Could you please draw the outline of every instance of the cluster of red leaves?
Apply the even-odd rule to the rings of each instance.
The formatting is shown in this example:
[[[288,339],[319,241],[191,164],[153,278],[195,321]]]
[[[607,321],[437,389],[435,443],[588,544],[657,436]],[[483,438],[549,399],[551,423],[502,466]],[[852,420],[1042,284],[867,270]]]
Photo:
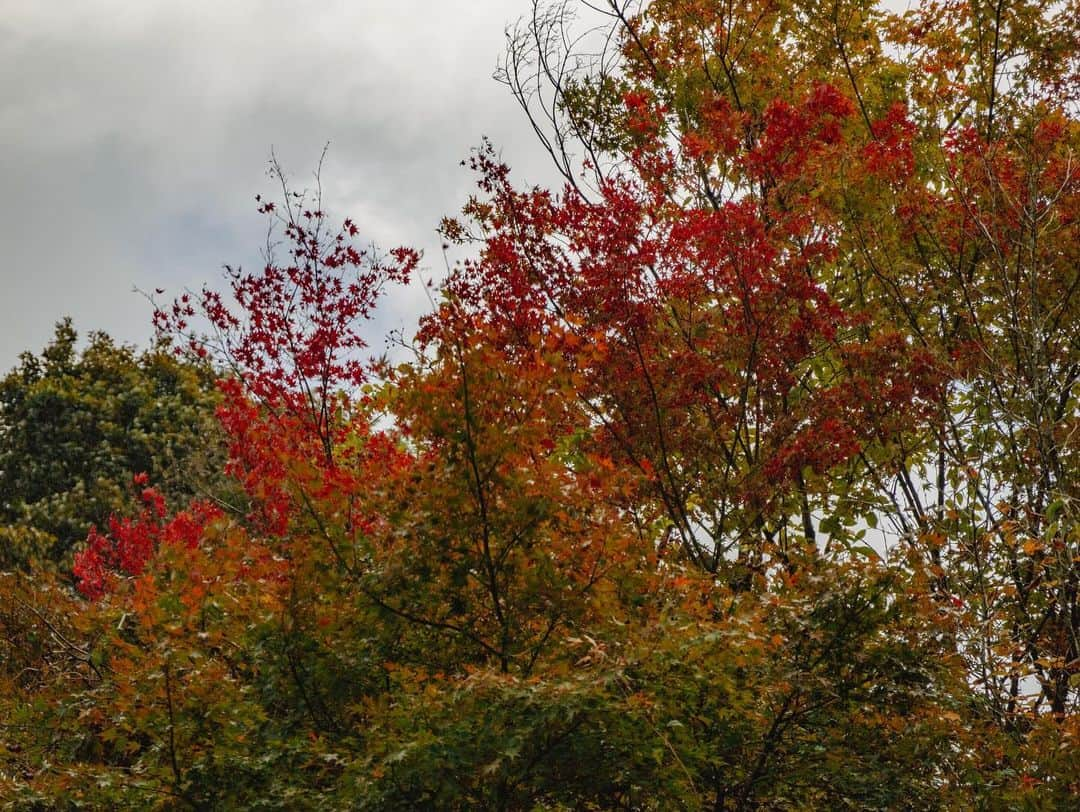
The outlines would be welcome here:
[[[914,172],[915,160],[913,145],[916,129],[909,117],[906,105],[898,102],[891,106],[885,116],[873,123],[873,138],[863,149],[864,166],[867,172],[890,182],[899,184],[910,178]]]
[[[749,176],[771,182],[794,179],[803,173],[812,157],[841,142],[843,123],[855,111],[852,102],[834,87],[827,84],[817,84],[800,104],[796,106],[778,98],[770,103],[762,118],[763,131],[753,149],[749,150],[744,159]]]
[[[269,408],[301,417],[315,434],[326,439],[332,430],[333,415],[330,405],[339,389],[356,387],[368,377],[368,365],[362,353],[368,345],[360,332],[388,282],[406,283],[419,262],[419,254],[410,248],[396,248],[384,259],[354,245],[359,229],[348,218],[336,232],[330,231],[325,211],[307,209],[290,201],[285,215],[280,214],[274,203],[260,201],[259,212],[279,220],[288,249],[285,263],[277,263],[272,255],[258,273],[226,266],[233,305],[218,292],[205,286],[197,298],[187,293],[155,313],[155,325],[160,334],[184,337],[188,350],[199,356],[213,355],[216,361],[239,376],[248,395]],[[211,331],[211,338],[194,331],[190,323],[201,316]]]
[[[75,556],[73,571],[80,591],[89,598],[96,599],[113,589],[118,574],[133,576],[141,574],[159,548],[168,544],[192,549],[198,545],[208,526],[222,515],[220,510],[209,502],[195,501],[185,510],[168,517],[164,497],[148,483],[147,474],[135,476],[134,486],[141,489],[139,496],[144,508],[136,518],[111,516],[107,533],[103,534],[95,527],[90,530],[86,547]]]
[[[229,440],[230,455],[226,471],[243,486],[251,507],[247,519],[260,533],[274,537],[284,537],[296,512],[304,508],[303,496],[340,516],[347,526],[361,530],[373,520],[359,511],[359,502],[351,503],[347,495],[361,492],[373,472],[385,477],[410,465],[413,457],[398,447],[386,432],[373,430],[364,416],[355,413],[337,422],[331,440],[334,456],[327,458],[319,441],[294,413],[269,414],[246,396],[240,382],[226,379],[221,386],[225,399],[217,414]]]

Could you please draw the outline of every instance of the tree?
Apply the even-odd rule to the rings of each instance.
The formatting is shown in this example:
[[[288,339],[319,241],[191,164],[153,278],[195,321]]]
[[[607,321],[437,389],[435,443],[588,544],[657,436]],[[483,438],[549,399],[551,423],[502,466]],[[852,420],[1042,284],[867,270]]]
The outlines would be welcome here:
[[[127,513],[136,506],[129,487],[134,475],[148,473],[169,497],[177,500],[214,493],[223,459],[222,449],[215,445],[216,376],[209,367],[176,361],[163,347],[141,353],[113,342],[105,333],[92,333],[85,349],[77,350],[77,335],[69,319],[58,324],[55,337],[39,356],[24,352],[17,367],[0,380],[0,491],[4,493],[0,516],[5,535],[34,539],[40,556],[56,562],[66,557],[93,525],[104,526],[111,513]],[[24,556],[6,547],[7,565],[25,564]]]
[[[514,33],[503,74],[562,169],[568,186],[561,197],[512,190],[498,162],[479,157],[481,195],[465,212],[474,225],[449,223],[448,236],[479,241],[485,255],[456,273],[450,290],[515,342],[523,313],[533,325],[602,321],[603,340],[628,356],[593,369],[592,409],[606,429],[600,436],[657,473],[655,490],[691,559],[712,568],[700,550],[735,549],[726,562],[762,569],[752,550],[773,547],[790,526],[834,549],[846,546],[869,528],[886,527],[904,555],[890,557],[902,569],[914,553],[929,570],[943,611],[963,609],[955,639],[987,719],[1014,738],[1020,771],[1040,762],[1041,730],[1067,739],[1076,713],[1077,625],[1074,493],[1077,356],[1075,244],[1078,16],[1072,4],[930,2],[903,16],[885,14],[870,3],[718,5],[676,1],[590,5],[603,25],[595,51],[572,51],[570,4],[541,8]],[[806,338],[784,344],[785,312],[745,280],[755,273],[777,289]],[[789,283],[800,271],[831,334],[794,309],[810,303]],[[774,499],[765,512],[730,487],[732,471],[754,497]],[[794,379],[769,402],[771,369]],[[680,277],[681,240],[694,248],[686,285]],[[744,369],[736,387],[725,389],[716,378]],[[654,339],[657,324],[684,349]],[[715,531],[730,516],[736,538]],[[804,434],[784,434],[788,414]],[[705,254],[686,235],[719,247]],[[764,483],[751,477],[757,464],[766,466]],[[729,509],[750,503],[750,518]]]

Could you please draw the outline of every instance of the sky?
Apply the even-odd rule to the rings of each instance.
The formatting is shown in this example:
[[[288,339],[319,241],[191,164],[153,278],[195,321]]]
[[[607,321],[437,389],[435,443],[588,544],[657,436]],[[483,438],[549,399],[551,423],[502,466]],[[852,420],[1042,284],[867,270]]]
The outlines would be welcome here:
[[[491,77],[504,47],[504,30],[531,8],[527,0],[0,0],[0,371],[11,367],[23,350],[41,351],[59,318],[70,315],[79,331],[104,330],[119,340],[145,346],[151,335],[151,305],[133,289],[177,292],[220,280],[222,264],[258,265],[266,222],[255,210],[254,196],[275,192],[266,170],[272,149],[298,189],[308,185],[325,143],[330,145],[322,176],[326,209],[355,220],[364,237],[387,249],[404,243],[424,250],[427,275],[438,276],[444,265],[435,228],[441,216],[456,213],[472,189],[473,178],[458,164],[487,135],[522,181],[548,183],[553,175],[513,97]],[[419,283],[390,294],[376,327],[409,329],[427,302]]]

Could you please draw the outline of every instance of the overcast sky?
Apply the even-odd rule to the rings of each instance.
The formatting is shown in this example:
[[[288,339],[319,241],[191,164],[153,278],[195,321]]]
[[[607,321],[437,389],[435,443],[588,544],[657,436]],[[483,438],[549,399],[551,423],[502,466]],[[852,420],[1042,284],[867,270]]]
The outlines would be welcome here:
[[[548,168],[511,96],[490,76],[503,49],[504,29],[529,9],[526,0],[0,0],[0,238],[3,285],[0,289],[0,370],[9,368],[23,349],[41,350],[61,316],[72,315],[80,332],[101,328],[121,340],[144,345],[150,336],[150,307],[132,288],[176,290],[218,280],[222,263],[257,264],[266,224],[254,210],[254,195],[274,191],[265,171],[272,147],[299,187],[307,184],[325,142],[331,145],[323,176],[328,210],[353,217],[365,234],[385,248],[404,243],[427,250],[425,263],[436,273],[443,265],[434,228],[442,215],[456,212],[472,188],[472,178],[458,164],[485,134],[492,139],[519,176],[531,182],[548,180]],[[418,285],[389,300],[379,327],[410,325],[425,301]]]

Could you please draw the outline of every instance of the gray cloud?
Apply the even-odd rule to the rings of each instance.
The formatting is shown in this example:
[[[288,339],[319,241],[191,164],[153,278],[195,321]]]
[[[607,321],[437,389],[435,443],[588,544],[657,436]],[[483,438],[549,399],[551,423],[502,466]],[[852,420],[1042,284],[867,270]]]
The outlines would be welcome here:
[[[144,343],[149,336],[149,307],[131,288],[176,290],[216,279],[221,263],[256,262],[265,224],[254,212],[253,195],[273,190],[264,170],[271,147],[303,187],[326,141],[332,144],[324,174],[326,197],[334,212],[350,216],[380,245],[410,244],[427,250],[427,264],[437,273],[442,263],[433,229],[439,218],[458,209],[473,181],[457,164],[485,134],[502,147],[506,158],[532,180],[551,177],[527,126],[507,92],[489,77],[502,50],[504,26],[528,10],[528,0],[375,0],[344,2],[284,2],[280,0],[53,0],[0,0],[0,174],[4,188],[0,216],[4,294],[0,299],[0,367],[9,367],[20,350],[41,348],[58,318],[71,314],[80,330],[103,329],[123,340]],[[407,326],[425,303],[418,288],[395,293],[377,327]]]

